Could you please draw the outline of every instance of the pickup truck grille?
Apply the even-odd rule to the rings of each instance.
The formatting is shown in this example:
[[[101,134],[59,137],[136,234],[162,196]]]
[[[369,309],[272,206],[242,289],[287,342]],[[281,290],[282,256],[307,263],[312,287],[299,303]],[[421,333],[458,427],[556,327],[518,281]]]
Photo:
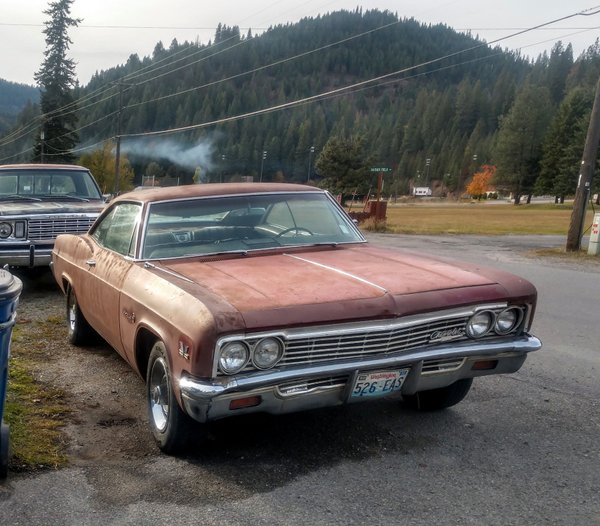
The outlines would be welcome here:
[[[54,239],[60,234],[82,234],[87,232],[95,220],[95,217],[58,217],[56,218],[34,219],[29,219],[28,224],[28,238],[31,240],[43,240]]]

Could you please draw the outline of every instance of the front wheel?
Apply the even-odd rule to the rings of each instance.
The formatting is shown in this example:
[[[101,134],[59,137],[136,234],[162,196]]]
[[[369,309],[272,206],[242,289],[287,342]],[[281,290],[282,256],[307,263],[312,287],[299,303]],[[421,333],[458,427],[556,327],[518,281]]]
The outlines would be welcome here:
[[[419,392],[413,395],[407,395],[403,396],[402,402],[405,406],[422,411],[432,411],[444,409],[455,405],[462,401],[468,393],[471,387],[473,381],[472,377],[459,380],[448,386],[436,389]]]
[[[83,315],[79,307],[73,287],[69,286],[67,293],[66,309],[68,329],[68,338],[71,343],[76,346],[84,346],[93,343],[96,334],[94,330],[89,324]]]
[[[148,410],[151,429],[158,446],[162,451],[168,454],[174,454],[184,449],[188,442],[192,426],[192,421],[180,408],[173,391],[172,382],[165,345],[160,340],[154,344],[150,354],[147,371],[146,386]]]

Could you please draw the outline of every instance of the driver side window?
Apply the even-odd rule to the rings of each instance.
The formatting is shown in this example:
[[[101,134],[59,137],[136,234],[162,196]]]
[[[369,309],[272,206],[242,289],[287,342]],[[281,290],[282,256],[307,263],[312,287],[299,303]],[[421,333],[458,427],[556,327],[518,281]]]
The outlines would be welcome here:
[[[123,255],[133,256],[135,234],[139,220],[141,209],[141,205],[130,203],[119,203],[113,207],[109,214],[104,217],[91,235],[96,240],[99,245]]]

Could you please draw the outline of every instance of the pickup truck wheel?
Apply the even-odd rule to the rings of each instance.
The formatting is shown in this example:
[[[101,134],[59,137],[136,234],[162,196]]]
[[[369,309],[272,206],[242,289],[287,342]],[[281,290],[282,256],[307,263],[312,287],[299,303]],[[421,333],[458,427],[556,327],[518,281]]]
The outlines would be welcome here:
[[[180,408],[173,391],[172,382],[165,345],[162,341],[157,341],[152,348],[148,362],[146,387],[149,418],[151,429],[158,446],[162,451],[168,454],[174,454],[183,450],[188,442],[193,422]]]
[[[432,411],[444,409],[455,405],[464,399],[470,390],[473,380],[472,378],[468,378],[459,380],[448,386],[441,388],[418,392],[417,394],[403,396],[402,402],[405,406],[422,411]]]
[[[71,343],[76,346],[84,346],[92,343],[96,334],[94,330],[89,324],[83,315],[79,307],[73,287],[69,287],[67,293],[67,303],[66,303],[68,331],[68,338]]]

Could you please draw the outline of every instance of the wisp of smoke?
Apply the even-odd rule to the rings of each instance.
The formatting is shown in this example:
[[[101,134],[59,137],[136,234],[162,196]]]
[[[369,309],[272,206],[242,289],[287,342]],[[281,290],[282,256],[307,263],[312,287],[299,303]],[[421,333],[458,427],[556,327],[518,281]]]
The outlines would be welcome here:
[[[193,171],[200,166],[203,172],[212,170],[213,164],[211,159],[212,155],[212,142],[208,140],[203,141],[193,146],[180,144],[172,140],[165,140],[148,142],[144,140],[134,141],[123,141],[121,148],[124,153],[154,159],[167,159],[174,163],[187,168]]]

